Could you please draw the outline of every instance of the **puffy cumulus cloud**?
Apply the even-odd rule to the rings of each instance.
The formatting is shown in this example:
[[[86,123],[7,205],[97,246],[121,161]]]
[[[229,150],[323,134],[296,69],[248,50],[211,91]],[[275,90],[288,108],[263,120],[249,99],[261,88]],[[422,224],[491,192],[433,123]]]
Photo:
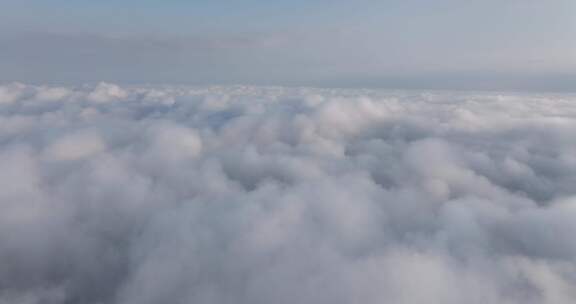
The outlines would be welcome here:
[[[76,160],[88,157],[104,149],[104,144],[101,138],[97,134],[86,132],[76,132],[72,134],[68,134],[59,139],[56,139],[51,145],[47,147],[46,152],[47,156],[52,159],[65,161]]]
[[[21,95],[25,94],[25,85],[20,83],[13,83],[8,85],[4,85],[0,87],[0,104],[5,104],[14,102],[19,99]]]
[[[544,303],[555,304],[576,302],[576,240],[576,100],[575,96],[432,92],[397,92],[292,88],[146,86],[126,87],[110,84],[75,87],[55,87],[9,84],[0,87],[0,303],[251,303]]]
[[[117,85],[108,83],[99,83],[93,91],[88,94],[87,98],[92,101],[97,102],[108,102],[116,100],[121,100],[127,97],[127,92]]]

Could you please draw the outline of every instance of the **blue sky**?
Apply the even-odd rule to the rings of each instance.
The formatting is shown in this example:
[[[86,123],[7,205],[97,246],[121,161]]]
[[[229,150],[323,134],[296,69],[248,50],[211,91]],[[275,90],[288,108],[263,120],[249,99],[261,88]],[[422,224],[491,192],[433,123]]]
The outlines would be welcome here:
[[[261,0],[197,1],[171,0],[162,1],[60,0],[0,0],[0,80],[9,81],[73,83],[103,81],[139,83],[149,82],[279,84],[289,85],[466,88],[567,90],[571,88],[576,72],[576,0],[433,0],[385,0],[329,1],[323,0],[265,1]]]

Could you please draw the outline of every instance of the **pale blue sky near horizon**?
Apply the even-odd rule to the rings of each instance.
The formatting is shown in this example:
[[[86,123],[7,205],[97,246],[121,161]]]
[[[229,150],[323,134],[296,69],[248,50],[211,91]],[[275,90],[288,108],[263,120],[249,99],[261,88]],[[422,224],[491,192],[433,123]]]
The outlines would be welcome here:
[[[398,88],[513,89],[571,90],[576,76],[576,0],[431,0],[360,0],[354,1],[332,0],[280,0],[274,1],[252,0],[167,0],[163,1],[141,0],[79,0],[0,0],[0,81],[71,83],[106,81],[133,83],[170,83],[211,84],[224,83],[291,85],[394,87]]]

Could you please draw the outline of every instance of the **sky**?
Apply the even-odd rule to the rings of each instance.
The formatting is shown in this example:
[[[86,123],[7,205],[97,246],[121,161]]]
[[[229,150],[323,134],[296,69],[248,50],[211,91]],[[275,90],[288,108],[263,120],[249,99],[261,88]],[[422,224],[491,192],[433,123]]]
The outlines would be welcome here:
[[[286,1],[240,0],[226,1],[142,0],[138,1],[0,0],[0,82],[16,81],[36,83],[79,83],[105,81],[124,83],[240,84],[351,87],[436,88],[445,89],[494,89],[560,91],[572,90],[576,75],[576,4],[573,0],[443,0],[427,1],[405,0],[370,0],[348,1],[336,0]]]
[[[228,304],[275,304],[426,303],[561,304],[576,303],[576,94],[576,0],[363,0],[225,1],[0,0],[0,304],[146,304],[169,303]]]

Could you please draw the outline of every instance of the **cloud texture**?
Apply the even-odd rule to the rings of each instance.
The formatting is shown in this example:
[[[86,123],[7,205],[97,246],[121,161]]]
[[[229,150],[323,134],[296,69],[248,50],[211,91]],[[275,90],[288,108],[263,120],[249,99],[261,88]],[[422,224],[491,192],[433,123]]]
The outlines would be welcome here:
[[[576,299],[576,138],[576,97],[568,95],[531,95],[436,92],[391,92],[294,88],[218,87],[122,87],[106,83],[72,88],[36,86],[15,83],[0,86],[0,303],[116,303],[120,304],[173,303],[263,304],[268,303],[399,303],[573,303]]]

